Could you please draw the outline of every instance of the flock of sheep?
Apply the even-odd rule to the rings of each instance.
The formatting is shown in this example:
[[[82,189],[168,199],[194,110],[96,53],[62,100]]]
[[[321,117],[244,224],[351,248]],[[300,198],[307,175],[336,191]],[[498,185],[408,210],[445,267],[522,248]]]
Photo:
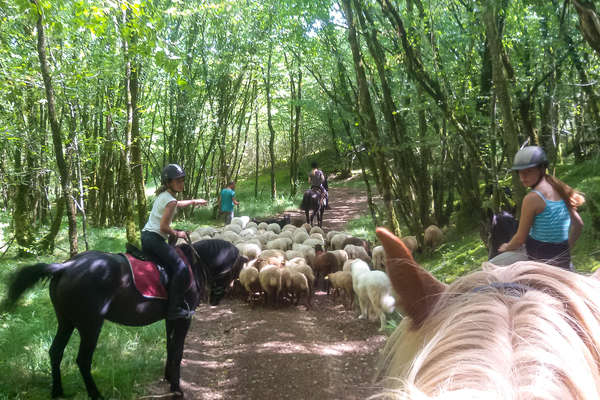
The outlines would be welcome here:
[[[396,304],[396,297],[385,269],[385,254],[382,246],[376,246],[372,250],[368,241],[346,233],[332,230],[325,233],[321,228],[304,224],[300,227],[290,224],[281,227],[278,223],[253,222],[246,216],[233,218],[231,223],[222,228],[200,227],[189,235],[192,241],[214,238],[222,239],[233,243],[248,261],[241,270],[236,285],[245,291],[247,301],[254,302],[261,300],[266,304],[276,306],[287,302],[298,304],[302,301],[309,309],[312,305],[312,297],[316,288],[321,287],[335,299],[339,297],[347,309],[352,309],[356,297],[360,311],[359,319],[377,317],[380,321],[380,330],[384,329],[386,322],[386,314],[393,312]],[[424,245],[430,248],[438,246],[443,240],[442,232],[433,224],[425,232]],[[417,250],[417,239],[413,236],[401,238],[412,253]]]

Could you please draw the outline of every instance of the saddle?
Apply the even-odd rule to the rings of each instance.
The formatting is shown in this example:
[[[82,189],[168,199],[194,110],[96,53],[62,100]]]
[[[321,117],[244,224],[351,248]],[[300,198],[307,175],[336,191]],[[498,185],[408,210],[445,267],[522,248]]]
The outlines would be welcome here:
[[[126,253],[122,254],[129,264],[132,276],[135,286],[142,296],[147,298],[168,299],[168,294],[167,288],[169,283],[169,277],[164,267],[155,262],[152,258],[130,243],[126,243]],[[180,250],[176,248],[177,252],[188,267],[191,279],[190,278],[190,285],[193,280],[193,275],[187,258]]]
[[[319,186],[314,186],[315,185],[311,186],[311,188],[312,191],[318,193],[320,196],[320,202],[324,202],[326,198],[325,191]]]

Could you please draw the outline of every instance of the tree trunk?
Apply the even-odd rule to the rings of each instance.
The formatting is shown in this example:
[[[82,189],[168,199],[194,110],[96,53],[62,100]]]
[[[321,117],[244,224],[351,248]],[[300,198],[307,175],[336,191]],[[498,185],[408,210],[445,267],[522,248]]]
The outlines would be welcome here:
[[[384,209],[388,225],[397,236],[401,236],[400,228],[393,203],[392,192],[392,180],[389,173],[389,169],[384,155],[382,149],[382,144],[379,137],[379,132],[368,86],[366,75],[364,68],[354,22],[352,7],[349,0],[341,0],[348,25],[348,38],[352,53],[359,91],[359,95],[358,99],[360,118],[360,127],[368,139],[374,163],[373,167],[380,175],[380,180],[378,183],[378,190],[383,196]]]
[[[61,190],[67,206],[67,212],[69,224],[69,233],[70,255],[73,256],[78,253],[76,214],[73,201],[71,200],[72,190],[70,179],[70,172],[64,157],[62,145],[62,135],[60,126],[57,118],[55,106],[55,99],[50,70],[46,54],[46,39],[44,31],[42,11],[36,0],[31,0],[38,12],[37,27],[37,50],[46,93],[46,97],[48,104],[48,114],[52,131],[53,145],[60,176]]]
[[[271,88],[271,72],[272,50],[272,43],[269,46],[269,51],[266,77],[264,78],[267,103],[267,123],[270,134],[269,141],[270,170],[271,194],[271,200],[275,200],[277,192],[276,186],[275,165],[276,163],[274,146],[275,142],[275,131],[272,122],[272,111]]]
[[[502,111],[503,121],[503,138],[506,146],[508,158],[512,160],[519,148],[517,126],[513,115],[511,98],[502,60],[502,40],[498,33],[497,24],[497,11],[493,1],[487,1],[483,13],[483,18],[485,26],[492,66],[492,73],[496,97]],[[526,191],[521,184],[517,174],[513,171],[512,180],[513,193],[515,194],[515,199],[519,205]]]

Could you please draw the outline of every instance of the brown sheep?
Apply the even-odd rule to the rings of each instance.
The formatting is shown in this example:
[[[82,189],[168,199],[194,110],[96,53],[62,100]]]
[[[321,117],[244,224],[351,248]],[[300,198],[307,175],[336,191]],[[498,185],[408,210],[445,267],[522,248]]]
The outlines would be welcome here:
[[[325,279],[329,281],[334,289],[333,293],[335,299],[336,295],[340,295],[340,291],[343,291],[342,298],[345,309],[351,309],[353,304],[354,296],[353,286],[352,281],[352,276],[350,272],[346,271],[337,271],[337,272],[328,274]]]
[[[431,252],[437,248],[444,240],[443,234],[439,227],[435,225],[431,225],[425,229],[424,236],[424,246],[425,250]]]
[[[416,237],[417,236],[406,236],[400,239],[402,240],[402,241],[405,245],[410,251],[413,255],[418,248],[418,243]]]
[[[372,256],[371,251],[371,246],[369,242],[367,240],[355,237],[348,237],[343,241],[341,249],[345,249],[346,245],[351,244],[356,246],[363,247],[370,258]]]
[[[338,271],[340,268],[337,257],[333,254],[328,252],[317,251],[312,267],[315,277],[315,281],[314,288],[318,287],[319,281],[323,281],[324,290],[325,288],[328,291],[328,285],[324,280],[325,276],[330,273]]]

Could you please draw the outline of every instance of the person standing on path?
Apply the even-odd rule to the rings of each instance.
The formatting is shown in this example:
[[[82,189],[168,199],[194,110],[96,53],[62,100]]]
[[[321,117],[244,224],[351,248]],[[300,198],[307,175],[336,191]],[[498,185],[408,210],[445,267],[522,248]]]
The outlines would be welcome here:
[[[222,190],[220,195],[221,199],[221,212],[225,214],[225,225],[230,224],[234,216],[234,205],[236,206],[240,204],[235,198],[235,181],[230,181],[227,186]]]

